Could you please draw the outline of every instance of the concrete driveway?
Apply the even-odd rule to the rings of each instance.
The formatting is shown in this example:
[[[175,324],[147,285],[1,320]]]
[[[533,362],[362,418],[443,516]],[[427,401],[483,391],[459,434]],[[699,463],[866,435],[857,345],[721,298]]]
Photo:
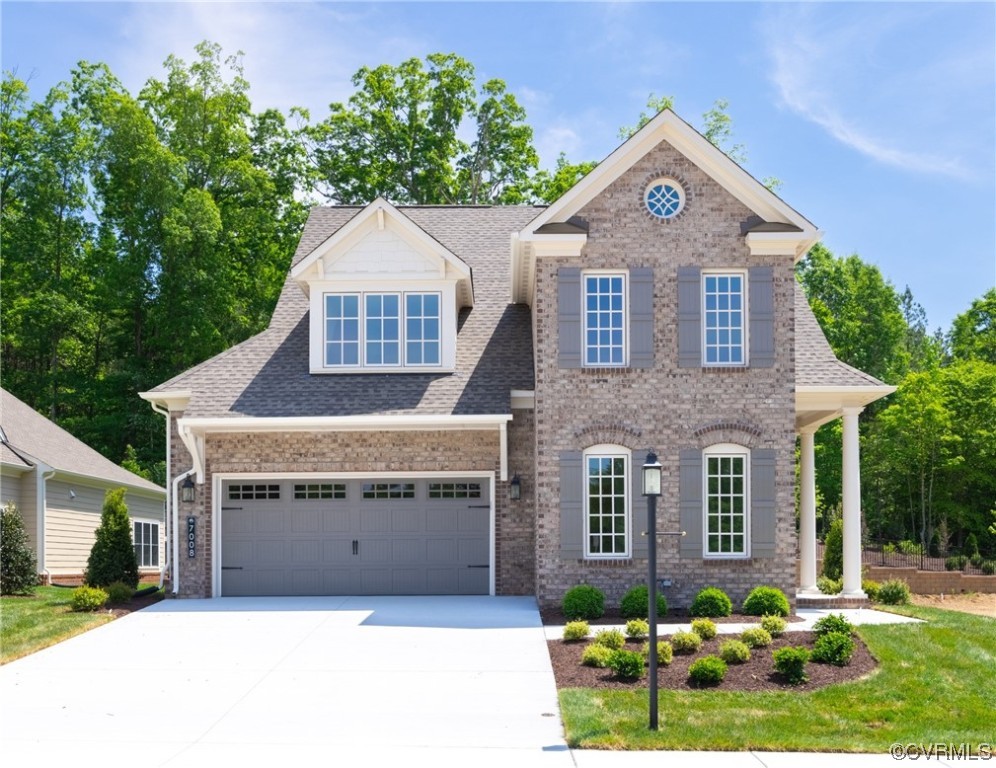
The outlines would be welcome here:
[[[163,602],[0,668],[0,724],[5,764],[90,764],[131,766],[308,765],[400,765],[424,759],[436,766],[566,766],[574,764],[563,740],[553,676],[537,609],[533,598],[450,597],[232,598]]]

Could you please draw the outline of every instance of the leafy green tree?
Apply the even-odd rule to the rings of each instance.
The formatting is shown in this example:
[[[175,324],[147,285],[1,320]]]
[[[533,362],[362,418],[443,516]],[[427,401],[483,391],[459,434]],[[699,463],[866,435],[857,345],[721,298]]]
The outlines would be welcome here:
[[[558,157],[553,171],[540,170],[533,176],[531,185],[533,198],[541,202],[551,203],[560,197],[597,166],[597,162],[588,161],[575,164],[568,161],[565,154],[561,152]]]
[[[973,301],[969,309],[955,318],[950,335],[951,354],[954,359],[977,359],[996,364],[996,288],[991,288],[980,298]]]
[[[837,516],[832,522],[826,535],[822,568],[822,575],[836,581],[842,577],[843,567],[843,520]]]
[[[126,491],[123,487],[106,491],[100,523],[95,533],[96,539],[89,556],[86,571],[86,581],[89,586],[104,587],[119,581],[136,588],[139,579],[137,559],[132,541],[131,524],[125,499]]]
[[[35,556],[30,544],[22,519],[13,502],[4,503],[0,517],[0,594],[29,594],[38,582]]]

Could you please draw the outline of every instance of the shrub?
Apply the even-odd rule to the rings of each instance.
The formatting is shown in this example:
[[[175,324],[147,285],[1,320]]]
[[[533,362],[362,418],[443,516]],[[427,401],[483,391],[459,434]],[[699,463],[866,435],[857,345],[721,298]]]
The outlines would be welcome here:
[[[571,621],[565,625],[563,633],[563,640],[570,642],[583,640],[588,636],[590,629],[587,621]]]
[[[691,664],[689,670],[689,677],[696,685],[701,686],[717,685],[722,682],[727,671],[727,664],[720,657],[710,655],[700,658]]]
[[[673,659],[673,649],[671,644],[667,641],[659,640],[657,646],[658,663],[665,666],[670,665]],[[644,642],[642,649],[642,653],[645,659],[649,657],[649,650],[650,646],[649,642]]]
[[[901,605],[910,603],[910,593],[908,584],[904,580],[898,579],[889,579],[881,584],[878,597],[879,602],[888,605]]]
[[[717,628],[714,622],[707,618],[699,618],[691,620],[691,628],[694,633],[698,635],[704,640],[708,640],[714,638],[717,633]]]
[[[106,491],[100,523],[95,533],[96,539],[89,556],[86,571],[86,583],[91,586],[103,587],[119,581],[128,584],[134,589],[138,583],[138,566],[132,539],[132,525],[125,502],[126,489],[121,488]]]
[[[955,555],[945,559],[945,569],[948,571],[960,571],[965,569],[969,561],[968,557],[964,555]]]
[[[818,662],[831,664],[837,666],[845,666],[849,663],[854,651],[855,645],[849,633],[832,631],[818,637],[814,644],[812,659]]]
[[[842,579],[831,579],[825,576],[820,576],[817,580],[817,587],[821,593],[829,595],[837,594],[842,591]]]
[[[783,634],[787,627],[787,623],[785,619],[779,616],[769,615],[764,615],[761,620],[761,628],[768,632],[771,637],[779,637]]]
[[[135,590],[129,585],[119,581],[111,584],[106,588],[109,602],[117,604],[126,603],[130,601],[134,595]]]
[[[73,611],[78,612],[95,611],[101,608],[108,600],[108,593],[99,588],[83,585],[74,590],[71,597],[71,607]]]
[[[743,603],[743,613],[756,616],[773,615],[788,616],[790,609],[789,603],[785,594],[777,588],[765,586],[760,586],[752,590]]]
[[[812,631],[818,636],[822,636],[831,633],[841,633],[850,636],[854,631],[854,625],[849,622],[842,614],[829,614],[815,621]]]
[[[620,613],[623,618],[647,619],[649,614],[649,597],[647,585],[638,585],[631,588],[623,597],[620,604]],[[666,615],[668,608],[665,596],[658,591],[656,595],[657,615],[662,616]]]
[[[677,631],[672,637],[670,642],[675,653],[684,654],[692,654],[697,652],[701,647],[703,641],[699,635],[693,632]]]
[[[723,642],[720,646],[720,656],[725,663],[732,664],[739,664],[747,662],[751,658],[750,648],[744,643],[740,641],[731,639]]]
[[[996,574],[996,560],[984,560],[980,567],[983,574],[988,575],[992,575]]]
[[[822,569],[822,574],[833,581],[842,578],[843,562],[843,520],[839,517],[833,520],[826,534],[824,542],[824,555]]]
[[[8,502],[3,507],[0,517],[0,594],[29,594],[37,584],[36,559],[21,517],[14,502]]]
[[[880,586],[879,582],[869,579],[864,579],[862,582],[862,588],[863,590],[871,601],[878,601]]]
[[[928,554],[933,557],[940,557],[942,549],[940,529],[938,528],[934,530],[928,545]]]
[[[899,552],[905,555],[924,555],[924,548],[921,543],[910,540],[901,540],[898,545]]]
[[[805,682],[808,678],[805,672],[805,666],[810,656],[809,651],[803,646],[779,648],[773,652],[774,667],[777,672],[786,678],[788,682],[794,685]]]
[[[884,554],[892,554],[896,553],[897,549],[896,544],[889,542],[885,542],[887,543],[883,544],[882,550]]]
[[[638,652],[627,650],[614,650],[611,655],[608,664],[618,677],[626,679],[637,679],[643,676],[644,672],[644,660],[642,655]]]
[[[729,616],[732,612],[732,603],[730,599],[721,589],[714,587],[706,587],[699,592],[694,599],[689,611],[692,616],[699,617],[707,617],[711,618]]]
[[[649,625],[647,621],[642,619],[633,619],[627,622],[625,629],[625,633],[628,638],[638,640],[646,638],[649,634]]]
[[[625,644],[625,638],[622,632],[617,629],[602,629],[597,632],[594,637],[594,643],[602,645],[613,650],[621,649]]]
[[[969,561],[973,567],[980,568],[984,560],[981,554],[977,554],[970,557]]]
[[[614,652],[613,650],[603,645],[594,643],[585,647],[583,652],[581,661],[582,665],[591,667],[604,668],[608,666],[609,660]]]
[[[574,586],[566,592],[562,602],[562,611],[567,620],[592,620],[600,618],[604,613],[604,594],[597,588],[590,585],[583,584]]]
[[[975,533],[970,533],[966,538],[965,543],[962,549],[962,553],[970,558],[974,556],[979,556],[979,544]]]
[[[772,640],[771,636],[767,631],[759,627],[754,628],[748,628],[741,633],[741,641],[751,648],[765,647],[771,644]]]

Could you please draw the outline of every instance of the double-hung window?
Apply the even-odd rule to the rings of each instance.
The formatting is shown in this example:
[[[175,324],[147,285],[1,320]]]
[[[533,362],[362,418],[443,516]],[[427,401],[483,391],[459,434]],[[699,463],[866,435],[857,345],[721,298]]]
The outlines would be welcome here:
[[[133,521],[133,542],[136,558],[140,568],[153,568],[159,566],[159,524],[154,522]]]
[[[703,363],[708,366],[743,366],[747,364],[746,326],[746,275],[742,272],[704,272],[702,276],[703,297]]]
[[[365,292],[344,294],[329,293],[324,295],[325,312],[324,365],[329,368],[389,368],[435,366],[441,365],[441,295],[436,292],[415,292],[393,293]]]
[[[705,557],[748,557],[749,503],[749,477],[750,457],[747,449],[738,445],[722,444],[709,447],[703,453]]]
[[[584,341],[583,358],[585,366],[622,366],[626,364],[626,275],[619,273],[585,273],[583,277],[584,325]]]
[[[629,503],[629,474],[630,452],[619,446],[596,446],[584,452],[584,469],[586,481],[585,506],[585,556],[589,558],[621,558],[630,556]]]

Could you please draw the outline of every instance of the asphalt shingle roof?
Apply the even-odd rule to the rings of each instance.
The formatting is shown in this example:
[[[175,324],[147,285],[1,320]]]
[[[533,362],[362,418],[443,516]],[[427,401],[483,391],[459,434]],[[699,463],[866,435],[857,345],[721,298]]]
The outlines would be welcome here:
[[[38,460],[55,469],[90,477],[109,482],[154,491],[164,491],[161,487],[134,474],[117,465],[40,414],[6,390],[0,389],[0,424],[7,441],[0,456],[4,463],[25,466],[22,455],[31,459]]]

